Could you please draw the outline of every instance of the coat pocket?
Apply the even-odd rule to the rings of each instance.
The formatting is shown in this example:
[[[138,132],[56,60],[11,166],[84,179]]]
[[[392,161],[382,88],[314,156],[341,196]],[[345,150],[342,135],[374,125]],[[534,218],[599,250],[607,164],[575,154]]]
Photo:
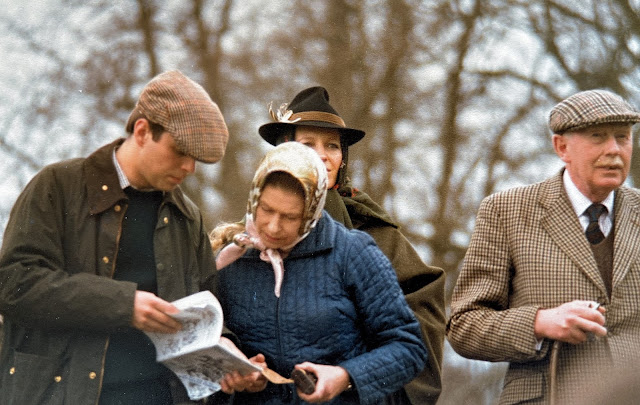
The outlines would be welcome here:
[[[537,403],[542,401],[545,394],[546,382],[545,376],[541,373],[530,372],[528,373],[517,373],[507,374],[499,403],[501,405],[507,405],[523,403]]]
[[[69,370],[63,367],[64,363],[61,359],[32,354],[23,353],[13,350],[8,363],[2,368],[5,375],[3,379],[3,388],[0,393],[0,404],[31,404],[58,405],[64,403],[64,388]]]

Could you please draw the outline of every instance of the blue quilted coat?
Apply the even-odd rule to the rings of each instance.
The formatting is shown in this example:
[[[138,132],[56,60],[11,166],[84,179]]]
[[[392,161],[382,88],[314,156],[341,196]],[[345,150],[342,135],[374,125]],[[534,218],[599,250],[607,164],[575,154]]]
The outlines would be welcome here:
[[[226,326],[236,334],[246,355],[250,357],[262,352],[266,357],[268,366],[284,376],[289,376],[295,365],[307,361],[320,364],[337,365],[347,369],[354,387],[334,399],[330,404],[381,404],[391,394],[399,390],[424,368],[427,353],[422,341],[418,324],[406,303],[392,267],[370,236],[357,230],[349,230],[329,217],[325,212],[317,225],[305,239],[296,245],[284,261],[285,272],[280,299],[274,295],[274,275],[271,264],[260,260],[258,250],[251,249],[235,262],[220,270],[217,294],[224,310]],[[304,403],[297,396],[294,386],[269,384],[261,393],[236,393],[234,401],[239,404],[291,404]]]

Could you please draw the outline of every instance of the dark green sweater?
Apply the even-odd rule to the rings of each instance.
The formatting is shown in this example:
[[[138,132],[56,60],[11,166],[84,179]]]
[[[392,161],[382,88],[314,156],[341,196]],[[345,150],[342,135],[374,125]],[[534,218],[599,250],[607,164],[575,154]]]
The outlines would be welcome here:
[[[157,215],[162,199],[162,192],[142,192],[127,186],[125,192],[129,198],[126,214],[123,221],[115,271],[113,279],[131,281],[137,283],[137,289],[157,294],[156,264],[154,254],[153,236],[157,221]],[[121,393],[127,391],[129,387],[136,387],[136,392],[155,385],[151,381],[165,385],[170,371],[155,360],[156,351],[154,345],[143,332],[131,327],[111,335],[107,352],[103,388],[106,394],[110,391]],[[142,393],[134,395],[146,395]]]

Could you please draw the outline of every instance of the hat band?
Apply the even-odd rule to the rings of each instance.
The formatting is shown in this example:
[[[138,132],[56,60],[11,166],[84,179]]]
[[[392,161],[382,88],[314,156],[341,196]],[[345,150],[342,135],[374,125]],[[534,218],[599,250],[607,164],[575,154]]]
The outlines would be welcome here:
[[[308,112],[301,112],[293,114],[290,118],[290,121],[298,120],[299,121],[319,121],[331,123],[337,125],[341,127],[346,127],[344,121],[337,115],[325,112],[315,111]]]

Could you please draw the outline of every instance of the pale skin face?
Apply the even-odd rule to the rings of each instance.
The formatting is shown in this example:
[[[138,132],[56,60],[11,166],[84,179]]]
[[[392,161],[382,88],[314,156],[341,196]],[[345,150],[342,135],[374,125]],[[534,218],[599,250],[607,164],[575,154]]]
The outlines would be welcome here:
[[[303,219],[304,201],[302,197],[290,191],[277,187],[266,185],[261,194],[257,205],[255,223],[256,229],[260,238],[267,248],[275,249],[279,249],[287,247],[294,243],[299,236],[299,232]]]
[[[563,161],[572,180],[578,189],[593,202],[602,202],[610,192],[619,187],[625,180],[629,172],[633,143],[630,125],[613,123],[598,125],[560,135],[553,135],[553,145],[556,152]]]
[[[329,128],[325,128],[298,126],[295,133],[295,141],[299,142],[314,149],[321,158],[327,168],[328,178],[328,188],[330,189],[336,184],[337,180],[338,172],[342,163],[343,156],[340,141],[340,134],[338,130]]]
[[[152,138],[152,133],[146,119],[139,119],[134,126],[133,134],[127,139],[117,153],[118,160],[132,185],[139,189],[151,189],[165,191],[173,190],[184,180],[186,176],[195,172],[195,159],[179,151],[172,136],[169,132],[164,132],[156,142]]]

